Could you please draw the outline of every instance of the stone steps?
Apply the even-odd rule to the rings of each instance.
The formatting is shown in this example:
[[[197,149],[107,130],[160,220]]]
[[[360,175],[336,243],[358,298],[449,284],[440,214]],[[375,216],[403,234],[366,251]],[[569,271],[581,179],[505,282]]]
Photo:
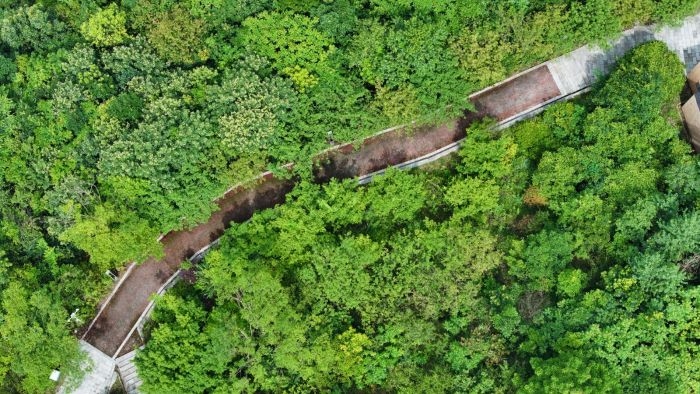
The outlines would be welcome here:
[[[134,358],[136,354],[136,351],[132,351],[116,359],[116,364],[118,372],[121,377],[124,388],[127,394],[135,394],[139,393],[139,387],[141,386],[142,382],[138,376],[136,366],[134,363]]]

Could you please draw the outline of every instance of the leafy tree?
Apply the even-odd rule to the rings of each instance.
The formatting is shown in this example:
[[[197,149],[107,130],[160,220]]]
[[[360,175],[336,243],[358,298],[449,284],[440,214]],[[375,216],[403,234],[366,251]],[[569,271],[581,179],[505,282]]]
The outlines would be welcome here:
[[[120,44],[128,37],[126,30],[126,14],[122,11],[118,10],[115,3],[111,3],[108,7],[95,13],[85,22],[81,25],[80,30],[84,37],[96,46],[112,46]]]
[[[205,22],[199,19],[192,18],[185,10],[179,7],[175,7],[168,12],[157,15],[153,22],[153,26],[148,32],[148,40],[162,58],[169,61],[187,65],[204,61],[208,59],[209,55],[208,51],[203,42],[206,31],[206,26]]]
[[[16,51],[28,52],[33,50],[43,52],[57,49],[69,43],[71,39],[71,35],[67,30],[64,23],[53,18],[43,8],[39,3],[28,7],[23,6],[17,7],[8,12],[2,13],[2,20],[0,23],[0,39],[3,44]]]
[[[79,373],[83,357],[75,340],[69,332],[68,314],[57,297],[49,288],[42,288],[37,281],[37,272],[31,269],[25,270],[12,265],[4,258],[0,258],[0,269],[4,275],[0,284],[0,387],[6,392],[44,392],[53,388],[55,384],[47,378],[53,369],[60,369],[65,376],[74,376]]]
[[[4,56],[0,55],[0,82],[6,83],[13,79],[12,77],[16,71],[16,67],[12,59],[8,58]]]
[[[153,316],[164,324],[170,325],[169,329],[159,330],[153,333],[149,339],[149,343],[165,352],[171,352],[179,354],[177,358],[161,358],[158,353],[148,352],[140,353],[136,360],[137,366],[148,365],[152,369],[140,368],[140,377],[146,381],[142,390],[155,392],[165,390],[171,392],[183,393],[190,392],[201,392],[221,387],[226,381],[219,368],[212,364],[215,369],[210,370],[203,364],[211,364],[207,359],[214,355],[208,350],[220,344],[210,342],[205,334],[200,332],[207,314],[203,307],[195,300],[183,300],[168,294],[159,299],[158,307],[154,312]],[[161,368],[168,370],[169,374],[150,375],[148,370],[153,371]],[[200,367],[192,368],[197,363]]]
[[[90,256],[91,261],[103,270],[122,266],[125,262],[136,261],[143,261],[149,257],[162,257],[162,247],[156,240],[158,233],[151,228],[146,221],[126,212],[120,211],[108,205],[98,205],[95,210],[94,214],[85,218],[81,218],[61,235],[61,239],[77,246],[86,251]]]
[[[414,17],[399,27],[384,25],[375,20],[370,20],[365,23],[360,32],[353,41],[349,55],[350,65],[359,69],[359,74],[366,83],[374,85],[379,92],[381,88],[388,89],[398,95],[404,96],[413,92],[419,113],[439,112],[428,120],[453,115],[444,114],[446,101],[455,102],[462,100],[473,87],[462,83],[463,74],[458,65],[458,60],[452,51],[435,49],[447,47],[451,31],[445,23],[426,23]],[[391,114],[389,103],[380,102],[376,103],[387,115]],[[384,97],[393,98],[392,94],[385,94]],[[465,103],[458,105],[462,108],[466,107]]]
[[[470,29],[465,29],[452,44],[452,48],[458,57],[460,66],[464,71],[466,78],[473,83],[474,88],[485,87],[503,79],[507,76],[508,70],[505,62],[509,52],[506,48],[512,45],[507,41],[503,39],[503,33],[497,30],[496,25],[491,29],[474,31]]]
[[[526,393],[551,392],[617,393],[622,391],[622,387],[612,371],[604,364],[596,360],[592,360],[584,354],[578,353],[565,353],[558,357],[546,360],[535,359],[531,360],[535,377],[524,386],[522,391]]]
[[[318,83],[318,74],[326,71],[328,58],[334,52],[335,48],[331,40],[315,28],[319,20],[303,16],[289,13],[273,13],[263,12],[254,17],[243,21],[243,30],[240,37],[241,43],[246,49],[264,56],[270,59],[276,69],[289,77],[301,91],[314,86]]]

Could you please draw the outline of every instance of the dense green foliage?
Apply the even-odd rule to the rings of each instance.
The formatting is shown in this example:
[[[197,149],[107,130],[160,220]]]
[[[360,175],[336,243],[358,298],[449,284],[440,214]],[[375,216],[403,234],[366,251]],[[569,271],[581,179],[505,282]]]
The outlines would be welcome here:
[[[455,116],[467,107],[467,94],[517,70],[588,42],[609,38],[631,23],[673,19],[693,9],[697,1],[666,1],[631,5],[624,1],[557,1],[507,2],[492,8],[486,1],[395,2],[338,0],[330,2],[200,1],[183,2],[142,0],[118,3],[71,2],[23,5],[4,2],[0,9],[1,74],[0,113],[4,120],[0,138],[1,190],[8,192],[10,214],[3,216],[4,227],[31,233],[26,223],[39,221],[42,232],[87,252],[102,270],[154,252],[157,234],[193,225],[207,218],[214,207],[209,202],[234,182],[246,179],[266,167],[293,161],[308,162],[310,155],[323,147],[329,129],[337,141],[351,141],[384,127],[414,119],[424,123]],[[108,247],[93,244],[108,241]]]
[[[329,129],[337,142],[354,140],[388,126],[412,120],[427,124],[456,116],[468,107],[467,94],[512,73],[587,42],[598,42],[635,23],[670,22],[697,9],[699,0],[512,0],[495,2],[486,0],[395,1],[377,0],[181,0],[84,0],[36,1],[0,0],[0,252],[8,262],[0,287],[0,391],[44,391],[53,385],[45,377],[54,367],[71,368],[75,346],[64,346],[74,324],[67,317],[79,307],[78,317],[87,320],[109,282],[103,271],[162,253],[156,236],[171,230],[190,227],[206,219],[215,207],[211,201],[233,183],[294,160],[299,171],[309,173],[311,154],[325,147]],[[33,331],[38,339],[21,348],[13,333]],[[23,292],[39,297],[26,308],[9,300]],[[37,348],[52,357],[33,357]]]
[[[650,43],[631,52],[601,88],[579,103],[557,104],[538,117],[495,135],[484,123],[472,126],[455,168],[413,173],[393,172],[360,189],[351,181],[321,185],[302,183],[283,206],[257,213],[250,221],[230,228],[218,250],[210,252],[199,269],[196,286],[182,285],[158,301],[147,347],[136,357],[145,392],[355,392],[522,392],[526,393],[693,392],[700,388],[697,372],[700,368],[700,292],[696,286],[700,269],[700,164],[679,136],[678,95],[684,83],[683,66],[661,43]]]

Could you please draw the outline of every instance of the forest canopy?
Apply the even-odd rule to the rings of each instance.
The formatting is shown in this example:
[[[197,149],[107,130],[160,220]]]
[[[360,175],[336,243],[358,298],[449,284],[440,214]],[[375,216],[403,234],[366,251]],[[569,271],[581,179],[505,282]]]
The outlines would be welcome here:
[[[111,283],[104,271],[163,254],[156,237],[172,230],[189,228],[207,219],[216,206],[211,202],[231,185],[294,160],[300,176],[308,181],[313,153],[326,147],[329,130],[337,142],[353,141],[388,127],[414,120],[421,125],[459,117],[468,106],[468,94],[516,72],[587,43],[602,42],[636,23],[672,22],[697,10],[699,0],[512,0],[495,2],[487,0],[394,1],[378,0],[161,0],[94,0],[28,1],[0,0],[0,296],[0,392],[44,392],[54,386],[46,377],[58,364],[68,376],[76,370],[80,357],[72,332],[90,317]],[[644,191],[662,180],[661,172],[645,168]],[[503,187],[496,181],[471,180],[459,187]],[[655,215],[654,201],[638,205],[639,217]],[[546,196],[529,191],[532,201],[553,201],[568,189]],[[520,141],[533,156],[546,148],[532,141]],[[619,193],[615,204],[625,204],[624,189],[608,186]],[[607,125],[609,115],[599,115],[599,129]],[[485,215],[486,206],[472,209],[471,215]],[[632,222],[627,231],[637,235],[642,229]],[[624,168],[632,175],[640,162]],[[564,165],[548,157],[549,167]],[[598,202],[590,200],[584,209],[593,209]],[[590,143],[593,129],[580,142]],[[413,221],[396,212],[401,223]],[[481,202],[498,207],[492,198]],[[450,195],[458,199],[457,186]]]
[[[543,115],[497,133],[486,122],[471,125],[457,161],[433,171],[391,172],[362,188],[351,180],[320,185],[303,181],[283,205],[257,213],[249,222],[234,225],[198,268],[196,285],[183,284],[158,300],[146,348],[136,356],[144,392],[356,392],[588,392],[592,393],[691,392],[699,390],[700,293],[698,289],[700,218],[700,167],[688,144],[679,137],[678,96],[684,85],[684,66],[661,42],[642,45],[628,54],[601,87],[583,99],[551,106]]]

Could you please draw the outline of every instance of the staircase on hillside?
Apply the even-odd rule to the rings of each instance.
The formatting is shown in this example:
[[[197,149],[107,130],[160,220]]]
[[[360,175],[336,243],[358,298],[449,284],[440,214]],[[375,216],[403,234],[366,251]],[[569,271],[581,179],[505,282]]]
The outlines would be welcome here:
[[[136,349],[116,359],[117,368],[122,380],[123,386],[127,394],[137,394],[142,383],[137,374],[136,367],[134,363],[134,358],[136,354]]]

